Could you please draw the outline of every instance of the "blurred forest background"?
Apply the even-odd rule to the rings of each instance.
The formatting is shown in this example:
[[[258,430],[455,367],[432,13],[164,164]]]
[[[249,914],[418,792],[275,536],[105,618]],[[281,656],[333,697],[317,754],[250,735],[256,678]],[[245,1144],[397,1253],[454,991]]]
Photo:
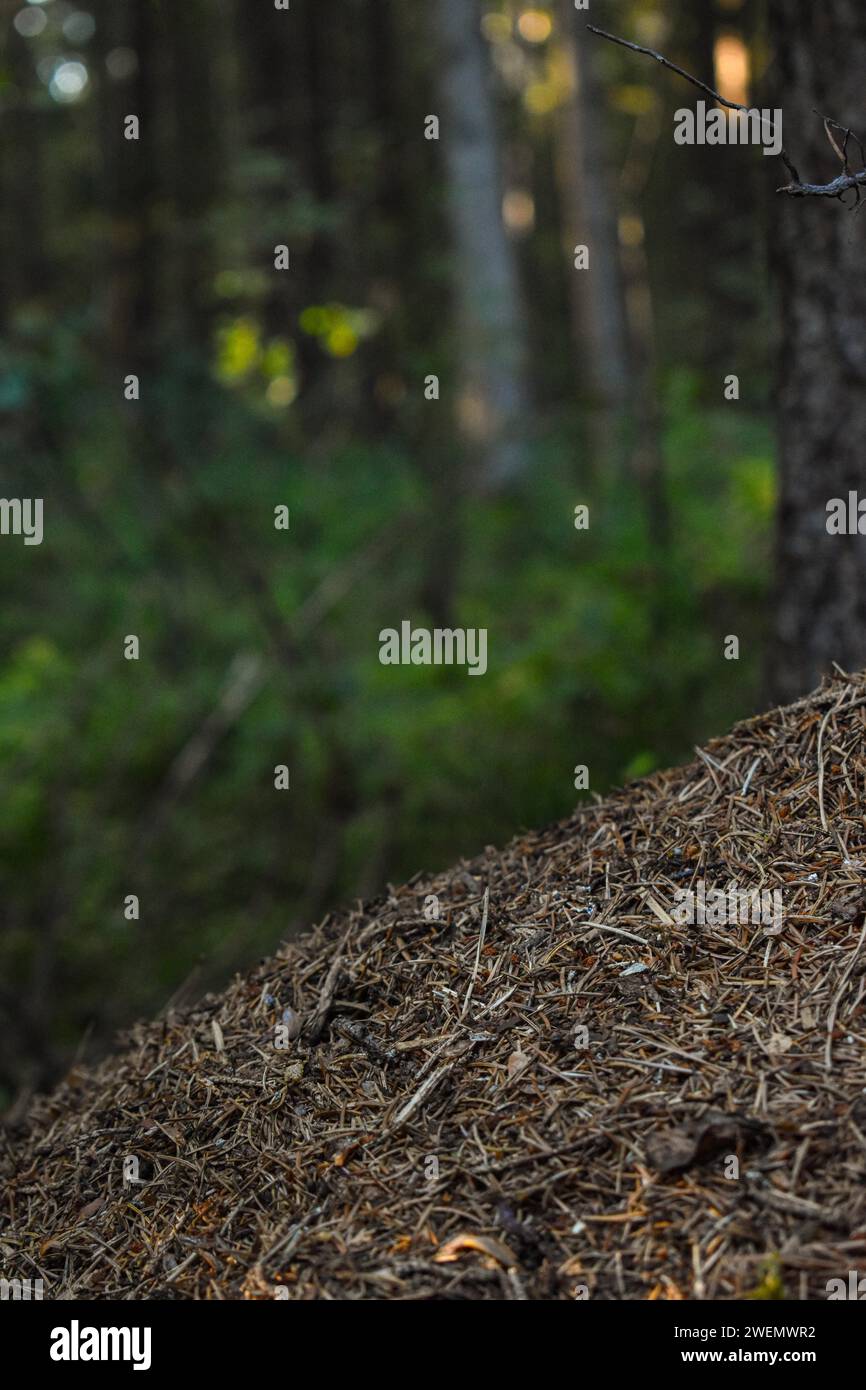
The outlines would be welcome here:
[[[805,228],[856,224],[841,207],[775,199],[781,170],[752,147],[705,150],[674,145],[673,112],[699,95],[661,67],[585,33],[586,19],[661,50],[734,100],[770,105],[774,55],[763,6],[750,0],[596,0],[588,16],[567,0],[293,0],[287,13],[261,0],[1,0],[0,69],[2,244],[0,323],[0,458],[3,495],[45,498],[44,544],[2,539],[0,1106],[103,1043],[118,1025],[220,981],[332,907],[571,811],[576,763],[589,765],[592,792],[690,756],[693,745],[760,707],[772,617],[776,355],[769,264],[782,216]],[[380,666],[378,631],[402,622],[489,628],[489,671]],[[574,269],[574,246],[590,245],[590,272]],[[740,661],[723,659],[725,635],[740,636]],[[274,790],[275,765],[291,768],[291,790]],[[140,637],[141,660],[124,660],[125,635]],[[126,115],[139,116],[140,140],[123,139]],[[126,895],[140,897],[140,920],[125,920]],[[124,398],[128,374],[140,376],[140,401]],[[740,400],[724,400],[728,374],[740,377]],[[278,244],[290,248],[289,271],[273,268]],[[590,506],[589,530],[573,526],[577,505]],[[290,529],[274,529],[278,505],[290,507]],[[424,138],[430,114],[440,118],[439,140]]]

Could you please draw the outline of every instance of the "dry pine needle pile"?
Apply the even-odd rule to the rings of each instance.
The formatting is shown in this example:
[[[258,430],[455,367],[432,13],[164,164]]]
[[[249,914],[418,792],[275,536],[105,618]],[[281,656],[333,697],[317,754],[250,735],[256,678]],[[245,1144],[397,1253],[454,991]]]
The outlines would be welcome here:
[[[683,768],[650,777],[557,824],[432,878],[418,879],[321,926],[195,1009],[134,1028],[116,1055],[90,1073],[77,1071],[0,1139],[0,1272],[44,1280],[45,1298],[296,1299],[721,1299],[740,1296],[825,1298],[827,1283],[866,1261],[866,848],[864,732],[866,677],[838,678],[804,701],[741,724]],[[674,914],[677,893],[699,882],[781,893],[782,922],[682,923]]]

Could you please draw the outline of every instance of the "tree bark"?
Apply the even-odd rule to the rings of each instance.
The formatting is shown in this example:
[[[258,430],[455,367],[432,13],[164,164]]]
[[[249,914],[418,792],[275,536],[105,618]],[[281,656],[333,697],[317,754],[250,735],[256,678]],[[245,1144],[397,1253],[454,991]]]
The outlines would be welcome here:
[[[52,280],[51,263],[45,249],[44,166],[44,141],[47,137],[46,112],[40,109],[39,82],[36,75],[31,41],[24,39],[11,25],[11,9],[2,13],[3,26],[2,63],[8,80],[2,101],[4,139],[2,148],[3,190],[7,212],[2,231],[2,266],[0,272],[4,315],[9,315],[13,307],[48,294]]]
[[[796,697],[813,687],[834,661],[848,670],[866,665],[866,538],[827,534],[827,501],[864,487],[863,441],[866,436],[866,282],[863,271],[866,221],[849,213],[838,201],[777,198],[769,237],[775,272],[779,320],[778,389],[780,485],[776,548],[776,588],[768,684],[778,701]],[[851,126],[861,137],[866,127],[863,75],[866,70],[866,9],[861,0],[771,0],[770,17],[775,48],[776,105],[784,108],[785,142],[802,177],[817,182],[831,179],[841,170],[815,111]],[[852,143],[852,168],[858,167]]]
[[[573,0],[560,0],[564,49],[572,74],[573,86],[570,98],[562,110],[558,133],[558,176],[568,225],[566,243],[570,258],[574,244],[585,242],[590,248],[591,268],[588,274],[569,271],[578,378],[583,392],[604,412],[621,410],[631,395],[632,373],[620,259],[617,208],[606,135],[605,97],[596,69],[598,41],[585,32],[585,16],[574,9]]]
[[[141,374],[157,360],[157,342],[164,323],[164,296],[162,286],[164,237],[157,227],[157,209],[164,192],[163,149],[159,126],[164,90],[162,29],[153,6],[142,0],[100,0],[97,10],[100,57],[113,47],[132,48],[137,63],[133,71],[122,82],[101,75],[100,133],[102,145],[104,207],[108,218],[108,253],[104,275],[107,288],[106,335],[109,360],[113,370]],[[139,116],[140,141],[124,140],[124,122],[127,115]]]
[[[213,0],[185,0],[174,15],[170,31],[174,120],[172,134],[172,165],[170,173],[174,205],[172,298],[174,302],[174,322],[180,336],[203,353],[207,352],[213,306],[214,245],[210,217],[219,197],[223,164],[221,124],[217,116],[216,83],[218,16],[207,7]]]
[[[457,421],[466,444],[481,460],[482,484],[494,488],[513,482],[526,467],[525,436],[529,413],[525,314],[520,297],[515,253],[503,223],[497,127],[477,0],[439,0],[435,13],[438,22],[441,120],[440,136],[447,174],[460,316],[461,387]]]

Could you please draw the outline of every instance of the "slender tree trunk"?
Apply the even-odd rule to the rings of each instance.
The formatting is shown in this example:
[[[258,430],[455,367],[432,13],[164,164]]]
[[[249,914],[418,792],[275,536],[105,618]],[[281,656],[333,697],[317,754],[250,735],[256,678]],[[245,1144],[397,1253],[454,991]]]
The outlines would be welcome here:
[[[303,299],[295,299],[299,282],[304,278],[307,259],[294,244],[290,248],[293,268],[289,274],[278,274],[273,271],[274,246],[287,241],[286,212],[299,190],[290,173],[290,162],[306,145],[306,130],[298,108],[303,76],[297,60],[303,39],[303,26],[313,21],[302,8],[291,14],[264,7],[252,24],[247,6],[242,1],[234,6],[238,51],[242,54],[240,88],[244,104],[246,142],[257,156],[265,155],[269,164],[266,185],[257,190],[257,202],[250,202],[247,251],[253,263],[263,267],[269,286],[261,306],[265,337],[291,335]]]
[[[777,285],[780,340],[778,390],[780,473],[774,627],[769,680],[775,698],[796,697],[813,687],[834,661],[848,670],[866,665],[866,539],[827,534],[827,501],[864,487],[864,439],[866,435],[866,280],[863,269],[866,221],[827,199],[777,199],[770,238]],[[815,110],[866,134],[866,105],[863,80],[866,69],[866,8],[861,0],[770,0],[777,83],[775,106],[784,106],[785,142],[802,175],[815,181],[832,178],[840,169]]]
[[[569,272],[578,380],[582,393],[607,414],[622,409],[630,393],[631,381],[628,335],[620,264],[617,209],[606,140],[605,97],[595,72],[601,45],[593,36],[574,30],[585,23],[571,0],[560,0],[563,23],[564,46],[573,81],[571,97],[562,110],[558,134],[558,175],[567,223],[567,249],[570,256],[575,243],[586,243],[591,254],[588,273]]]
[[[647,178],[652,165],[652,154],[660,134],[658,113],[653,111],[636,119],[631,146],[621,177],[621,207],[633,230],[622,252],[622,268],[633,376],[633,383],[628,412],[630,422],[629,471],[638,484],[659,582],[665,570],[669,554],[669,525],[657,343],[658,337],[656,308],[644,235],[645,218],[644,209]],[[667,610],[663,590],[659,586],[656,591],[655,625],[660,626]]]
[[[3,183],[5,210],[2,235],[3,265],[0,271],[4,288],[4,309],[7,314],[12,306],[46,294],[50,290],[51,264],[45,252],[43,141],[46,130],[46,115],[40,105],[40,84],[35,71],[32,44],[13,29],[11,8],[3,11],[3,62],[8,82],[3,101]]]
[[[365,210],[371,230],[367,252],[369,271],[391,300],[384,326],[365,347],[366,397],[376,405],[370,422],[385,437],[393,429],[397,410],[377,400],[377,384],[392,374],[407,381],[417,396],[421,385],[412,369],[417,358],[435,361],[442,324],[437,322],[438,296],[432,294],[423,268],[431,245],[441,246],[440,228],[428,217],[427,184],[418,180],[418,128],[407,130],[403,115],[419,102],[418,74],[401,63],[401,55],[418,44],[417,23],[400,8],[400,0],[378,0],[367,8],[369,51],[376,56],[376,81],[369,93],[371,123],[377,133],[380,151],[377,185]],[[402,426],[427,488],[426,522],[418,541],[423,557],[419,596],[420,607],[436,625],[452,625],[462,546],[462,494],[461,461],[453,446],[453,433],[438,406],[423,401],[409,424],[404,411]],[[433,110],[436,102],[424,106],[425,113]]]
[[[216,31],[219,22],[214,10],[214,0],[183,0],[171,24],[171,78],[174,102],[172,189],[175,214],[172,294],[176,329],[204,356],[207,352],[212,308],[211,302],[214,260],[213,236],[209,218],[219,196],[223,163],[220,126],[215,99]]]
[[[157,338],[163,323],[161,275],[164,239],[156,227],[156,209],[164,189],[162,150],[158,127],[163,92],[160,24],[152,5],[142,0],[101,0],[98,9],[101,57],[108,48],[132,49],[134,65],[122,80],[101,76],[104,197],[108,221],[109,244],[105,278],[107,285],[107,342],[112,369],[122,374],[142,371],[154,362]],[[131,114],[140,120],[140,140],[124,140],[124,121]]]
[[[477,0],[438,0],[435,12],[439,34],[441,140],[447,173],[460,317],[461,384],[457,421],[466,443],[480,461],[484,486],[497,487],[513,481],[526,467],[525,441],[529,415],[525,316],[519,293],[516,259],[503,222],[497,127]]]

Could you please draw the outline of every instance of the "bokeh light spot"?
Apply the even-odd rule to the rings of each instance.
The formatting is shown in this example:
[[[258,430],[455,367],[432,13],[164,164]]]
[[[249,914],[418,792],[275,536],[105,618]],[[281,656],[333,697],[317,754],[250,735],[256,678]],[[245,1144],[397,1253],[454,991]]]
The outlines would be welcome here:
[[[61,102],[74,102],[81,96],[88,82],[88,73],[84,64],[76,60],[68,60],[59,63],[54,69],[52,77],[49,83],[49,91],[54,99]]]
[[[45,13],[40,10],[32,9],[25,9],[18,12],[13,19],[13,25],[17,32],[27,38],[34,37],[43,31],[48,22]]]
[[[535,204],[532,195],[524,189],[509,189],[504,195],[502,205],[502,214],[504,223],[508,230],[518,235],[526,234],[533,229],[535,221]]]
[[[511,35],[511,21],[508,16],[492,10],[483,16],[481,23],[482,31],[486,39],[493,43],[501,43],[507,41]]]
[[[96,25],[94,17],[85,11],[74,11],[64,19],[62,28],[64,36],[70,43],[79,44],[86,44],[95,32]]]
[[[116,80],[125,80],[134,75],[138,68],[138,59],[135,51],[127,47],[118,47],[111,50],[106,56],[105,62],[109,76]]]
[[[522,38],[528,42],[538,44],[545,42],[550,36],[552,29],[552,20],[546,12],[535,9],[527,9],[519,17],[517,23],[518,30]]]

